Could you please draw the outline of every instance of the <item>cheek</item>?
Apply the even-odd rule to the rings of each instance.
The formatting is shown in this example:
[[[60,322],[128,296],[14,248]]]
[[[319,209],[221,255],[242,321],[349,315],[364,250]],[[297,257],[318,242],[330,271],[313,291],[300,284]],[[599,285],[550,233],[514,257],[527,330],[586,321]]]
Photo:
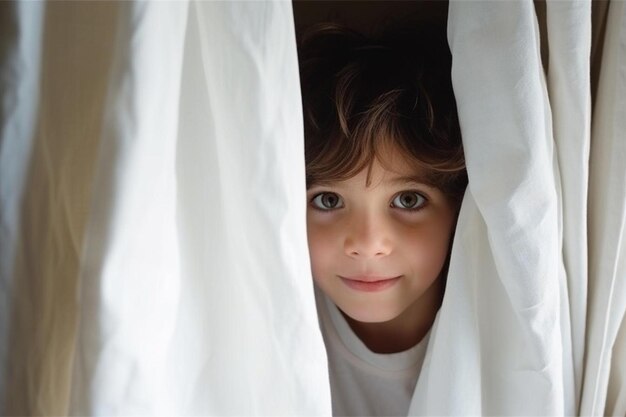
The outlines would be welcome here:
[[[413,230],[410,236],[406,236],[404,240],[407,251],[404,252],[411,260],[413,268],[422,276],[429,279],[434,279],[439,276],[448,254],[450,242],[450,238],[452,226],[450,222],[433,222],[422,227],[417,230]]]
[[[315,280],[317,280],[324,275],[332,264],[333,252],[332,237],[328,231],[326,231],[319,227],[313,226],[309,224],[307,230],[308,244],[312,273]]]

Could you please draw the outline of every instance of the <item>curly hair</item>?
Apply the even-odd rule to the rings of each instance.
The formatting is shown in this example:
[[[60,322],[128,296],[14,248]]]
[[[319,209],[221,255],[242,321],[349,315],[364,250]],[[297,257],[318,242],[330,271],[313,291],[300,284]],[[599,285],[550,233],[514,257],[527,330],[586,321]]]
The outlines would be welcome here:
[[[459,125],[450,76],[451,58],[444,27],[415,22],[409,25],[390,25],[369,37],[336,23],[323,23],[312,26],[298,36],[298,51],[304,120],[306,175],[307,188],[320,181],[338,181],[348,179],[368,167],[368,182],[372,164],[376,158],[382,163],[381,152],[391,145],[400,150],[408,160],[428,173],[426,180],[439,188],[454,201],[460,201],[467,185],[467,177]]]

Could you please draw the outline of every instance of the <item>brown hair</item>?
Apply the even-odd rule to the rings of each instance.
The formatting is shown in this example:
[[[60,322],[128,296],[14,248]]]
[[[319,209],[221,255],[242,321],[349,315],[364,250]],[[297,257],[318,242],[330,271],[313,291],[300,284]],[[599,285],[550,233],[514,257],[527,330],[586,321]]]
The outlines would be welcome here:
[[[307,188],[320,181],[336,181],[350,178],[368,166],[368,176],[375,158],[381,162],[381,151],[389,145],[395,145],[413,163],[428,173],[427,181],[441,189],[453,200],[460,201],[467,184],[467,178],[455,102],[450,78],[451,58],[446,39],[445,29],[424,23],[396,25],[370,37],[335,23],[313,25],[298,38],[298,49],[304,117],[306,174]]]

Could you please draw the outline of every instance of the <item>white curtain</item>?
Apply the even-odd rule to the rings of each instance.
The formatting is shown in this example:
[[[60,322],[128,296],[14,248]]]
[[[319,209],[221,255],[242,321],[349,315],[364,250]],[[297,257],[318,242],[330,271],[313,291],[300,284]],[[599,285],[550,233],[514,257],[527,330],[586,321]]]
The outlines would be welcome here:
[[[449,10],[448,31],[453,60],[452,76],[463,137],[469,181],[456,233],[445,299],[434,331],[411,410],[417,414],[484,415],[526,414],[531,415],[572,415],[576,413],[576,394],[584,343],[586,280],[586,181],[588,168],[590,103],[588,67],[591,35],[591,3],[547,3],[548,34],[540,34],[534,3],[529,2],[453,2]],[[549,48],[549,72],[544,76],[539,38],[546,35]]]
[[[589,185],[589,288],[586,342],[586,356],[581,411],[586,415],[626,415],[626,117],[626,24],[626,2],[611,2],[608,11],[597,93],[593,113]]]
[[[326,354],[317,324],[306,242],[302,118],[292,6],[288,1],[2,2],[0,11],[0,408],[5,414],[140,415],[169,414],[220,415],[327,415],[331,414]],[[453,59],[453,76],[470,180],[457,227],[445,298],[431,335],[427,356],[411,404],[410,414],[626,415],[626,241],[626,4],[610,2],[602,38],[599,78],[592,110],[591,100],[592,5],[590,1],[547,1],[543,15],[532,1],[498,2],[459,1],[450,3],[448,33]]]
[[[294,25],[290,2],[70,2],[2,4],[3,14],[13,27],[4,27],[2,173],[2,246],[2,404],[9,414],[133,415],[180,414],[215,415],[321,415],[331,413],[325,351],[317,323],[306,243],[303,134]]]

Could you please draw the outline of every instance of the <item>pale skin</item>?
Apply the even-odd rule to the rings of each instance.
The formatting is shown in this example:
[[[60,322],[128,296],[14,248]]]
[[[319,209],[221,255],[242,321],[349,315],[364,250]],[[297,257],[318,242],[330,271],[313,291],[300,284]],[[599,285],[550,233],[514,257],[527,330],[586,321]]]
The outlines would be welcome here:
[[[440,189],[425,182],[422,171],[409,163],[395,148],[384,153],[384,166],[377,159],[373,162],[369,186],[366,184],[367,173],[365,169],[352,178],[343,181],[313,184],[307,191],[308,204],[307,215],[308,240],[313,276],[316,284],[339,308],[355,333],[371,351],[379,353],[403,352],[418,343],[430,329],[442,301],[444,286],[441,274],[449,249],[457,212],[455,206]]]

